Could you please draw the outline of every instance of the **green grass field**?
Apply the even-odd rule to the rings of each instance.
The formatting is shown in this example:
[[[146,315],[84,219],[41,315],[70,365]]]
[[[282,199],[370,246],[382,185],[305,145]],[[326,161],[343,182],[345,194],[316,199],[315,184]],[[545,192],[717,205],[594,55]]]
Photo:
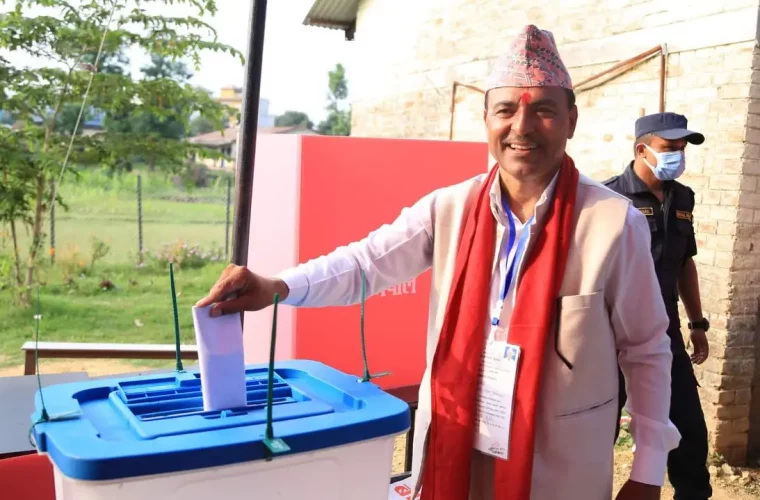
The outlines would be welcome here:
[[[145,267],[137,267],[138,241],[136,179],[134,175],[111,180],[96,172],[84,174],[77,184],[65,184],[60,191],[70,211],[58,210],[56,224],[56,266],[47,265],[47,240],[44,245],[45,263],[38,271],[42,312],[40,340],[61,341],[149,343],[172,343],[174,333],[168,268],[146,257]],[[216,249],[223,258],[225,238],[226,186],[221,184],[188,192],[159,176],[143,173],[143,234],[145,251],[158,251],[163,244],[180,241],[207,250]],[[0,367],[22,363],[20,348],[24,341],[34,339],[34,307],[28,309],[19,306],[10,289],[0,290]],[[208,291],[226,265],[224,261],[208,261],[205,266],[174,269],[183,343],[194,343],[190,307]],[[92,236],[109,243],[110,252],[90,268]],[[11,248],[8,227],[0,227],[0,253],[9,254]],[[19,243],[22,255],[26,255],[29,236],[22,230]],[[106,291],[99,288],[102,280],[108,280],[116,286]]]

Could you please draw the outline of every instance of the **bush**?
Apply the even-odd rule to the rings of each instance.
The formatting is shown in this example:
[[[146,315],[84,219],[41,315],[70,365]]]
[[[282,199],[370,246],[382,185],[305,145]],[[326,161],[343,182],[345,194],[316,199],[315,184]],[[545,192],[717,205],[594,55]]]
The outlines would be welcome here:
[[[170,262],[174,263],[175,268],[180,268],[195,269],[203,267],[210,263],[223,261],[225,257],[223,249],[216,249],[206,250],[196,244],[190,245],[179,240],[171,243],[164,244],[157,252],[147,251],[146,256],[149,262],[155,266],[162,269],[168,268]]]

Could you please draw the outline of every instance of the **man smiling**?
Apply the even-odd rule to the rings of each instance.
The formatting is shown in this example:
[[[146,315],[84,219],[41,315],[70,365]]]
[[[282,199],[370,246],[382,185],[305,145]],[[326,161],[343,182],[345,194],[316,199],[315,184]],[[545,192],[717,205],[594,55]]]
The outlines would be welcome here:
[[[359,301],[363,268],[371,295],[433,268],[427,337],[427,365],[420,388],[412,474],[423,500],[568,500],[609,499],[612,493],[613,451],[609,445],[616,428],[618,360],[627,382],[633,436],[638,448],[629,480],[618,495],[619,500],[658,500],[668,452],[677,445],[679,435],[668,419],[671,356],[667,334],[668,320],[649,253],[650,236],[645,217],[624,197],[581,175],[564,148],[574,134],[578,116],[571,80],[550,33],[531,25],[522,30],[503,57],[497,60],[487,81],[484,116],[489,149],[497,163],[487,174],[436,190],[363,239],[269,278],[237,266],[230,266],[198,306],[213,304],[212,315],[268,308],[276,292],[293,306],[314,307],[355,304]]]

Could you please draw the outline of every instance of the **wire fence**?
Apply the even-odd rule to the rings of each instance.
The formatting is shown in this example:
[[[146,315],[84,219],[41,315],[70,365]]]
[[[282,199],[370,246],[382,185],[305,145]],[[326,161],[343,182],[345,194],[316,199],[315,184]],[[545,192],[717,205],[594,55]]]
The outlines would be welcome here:
[[[113,177],[97,172],[88,172],[76,181],[62,186],[59,190],[67,209],[50,209],[47,244],[50,263],[80,259],[88,260],[94,257],[109,263],[130,263],[141,265],[152,258],[167,258],[167,253],[188,253],[213,260],[229,259],[231,250],[232,194],[235,180],[231,174],[205,171],[205,173],[185,178],[152,172],[143,172]],[[27,235],[20,236],[22,246]]]

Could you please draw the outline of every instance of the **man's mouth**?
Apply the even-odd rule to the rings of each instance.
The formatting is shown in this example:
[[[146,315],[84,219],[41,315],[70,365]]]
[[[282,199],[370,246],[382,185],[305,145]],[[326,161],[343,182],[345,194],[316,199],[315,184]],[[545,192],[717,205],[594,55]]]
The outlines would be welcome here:
[[[506,143],[506,147],[515,151],[520,151],[520,152],[533,150],[538,149],[538,145],[529,143]]]

